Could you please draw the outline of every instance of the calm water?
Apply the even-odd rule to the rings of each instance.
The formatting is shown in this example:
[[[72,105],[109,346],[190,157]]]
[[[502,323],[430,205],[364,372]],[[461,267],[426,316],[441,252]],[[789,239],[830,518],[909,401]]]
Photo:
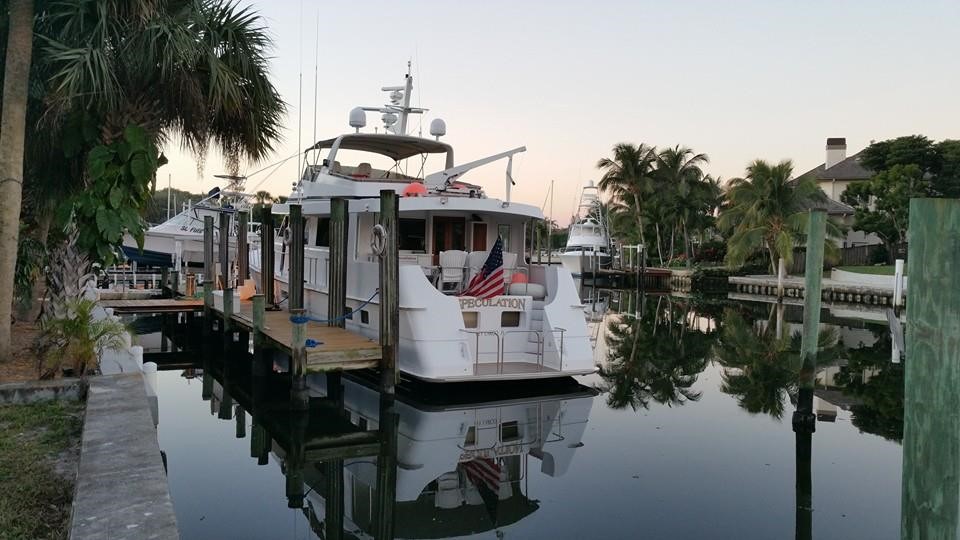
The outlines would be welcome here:
[[[453,389],[405,384],[396,401],[396,452],[391,449],[390,413],[382,413],[377,393],[359,379],[310,379],[313,402],[309,416],[284,412],[284,376],[251,377],[249,356],[233,355],[224,380],[222,361],[213,358],[193,369],[173,369],[160,373],[159,442],[167,457],[170,486],[182,538],[376,538],[392,512],[393,533],[400,538],[494,537],[535,538],[794,538],[878,539],[899,537],[903,365],[890,363],[889,334],[880,314],[824,312],[815,407],[818,417],[809,466],[796,455],[806,441],[790,427],[796,392],[799,308],[778,312],[771,305],[625,295],[585,291],[598,341],[596,351],[603,373],[562,384]],[[338,460],[333,447],[342,433],[353,433],[351,455]],[[357,432],[380,429],[380,442]],[[390,475],[396,476],[396,494],[389,492]]]

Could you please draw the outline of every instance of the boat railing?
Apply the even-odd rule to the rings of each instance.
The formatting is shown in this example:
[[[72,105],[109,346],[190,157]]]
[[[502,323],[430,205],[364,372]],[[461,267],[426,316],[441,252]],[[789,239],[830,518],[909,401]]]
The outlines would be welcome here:
[[[495,357],[495,362],[497,366],[497,374],[501,373],[503,360],[501,348],[501,337],[499,331],[466,329],[461,329],[462,332],[474,335],[475,339],[474,370],[475,375],[478,371],[480,362],[480,358],[482,354],[491,354],[488,352],[481,352],[480,345],[480,337],[494,337],[496,346]]]
[[[521,358],[530,352],[526,347],[530,340],[521,341],[523,347],[518,350],[509,350],[509,335],[533,335],[536,339],[536,349],[534,353],[535,362],[520,361],[524,363],[536,364],[538,373],[543,372],[546,366],[547,346],[546,336],[551,336],[558,355],[558,371],[563,371],[564,337],[566,330],[558,327],[547,330],[532,330],[524,329],[502,330],[489,330],[461,329],[462,332],[474,335],[475,339],[474,348],[474,374],[479,373],[479,364],[484,363],[496,363],[496,374],[503,374],[504,364],[508,356],[521,354]],[[495,337],[496,351],[480,350],[481,337]],[[491,354],[495,354],[495,362],[481,362],[481,357],[487,357]]]

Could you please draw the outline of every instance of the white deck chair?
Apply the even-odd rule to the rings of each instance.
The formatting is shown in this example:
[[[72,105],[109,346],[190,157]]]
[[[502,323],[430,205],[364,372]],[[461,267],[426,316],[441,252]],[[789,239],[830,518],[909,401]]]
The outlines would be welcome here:
[[[468,272],[467,282],[473,278],[481,269],[489,255],[489,251],[474,251],[469,253],[467,262]]]
[[[460,292],[463,286],[464,280],[464,270],[467,259],[467,252],[458,250],[452,250],[448,251],[441,251],[439,256],[440,270],[440,274],[439,283],[441,292]]]
[[[504,279],[505,283],[509,285],[512,280],[512,275],[516,269],[516,265],[518,257],[517,253],[504,252],[503,255]]]

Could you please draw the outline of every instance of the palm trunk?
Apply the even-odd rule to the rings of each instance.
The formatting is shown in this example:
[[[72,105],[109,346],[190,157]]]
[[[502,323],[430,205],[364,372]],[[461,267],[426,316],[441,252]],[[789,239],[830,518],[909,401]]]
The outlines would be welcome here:
[[[675,253],[675,240],[676,226],[671,227],[670,239],[669,256],[669,261],[673,260]]]
[[[778,301],[782,301],[784,294],[784,279],[786,275],[786,263],[784,258],[780,257],[779,259],[777,275],[777,295]]]
[[[643,224],[642,214],[639,197],[634,193],[634,200],[636,208],[637,216],[637,221],[639,229],[640,240],[641,244],[645,245],[644,231]]]
[[[692,266],[692,247],[685,219],[682,223],[685,247],[686,267],[689,268]]]
[[[0,363],[12,358],[11,343],[11,322],[15,270],[18,245],[19,224],[22,200],[23,168],[27,93],[31,61],[33,30],[33,0],[9,0],[8,38],[0,119],[0,201],[4,201],[0,207]]]

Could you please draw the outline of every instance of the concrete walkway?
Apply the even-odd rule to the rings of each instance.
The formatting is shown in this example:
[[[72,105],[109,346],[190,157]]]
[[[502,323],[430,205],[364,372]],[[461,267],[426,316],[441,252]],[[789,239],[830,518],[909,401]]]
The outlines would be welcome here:
[[[73,505],[70,538],[74,540],[97,539],[170,539],[179,538],[176,520],[142,375],[138,372],[90,378],[79,469]]]

